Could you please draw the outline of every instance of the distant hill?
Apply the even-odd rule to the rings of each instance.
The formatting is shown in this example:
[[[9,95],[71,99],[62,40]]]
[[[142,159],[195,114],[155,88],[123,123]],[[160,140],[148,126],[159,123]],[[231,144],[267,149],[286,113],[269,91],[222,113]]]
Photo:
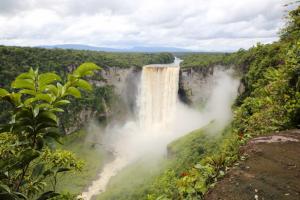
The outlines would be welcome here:
[[[37,46],[39,47],[52,49],[54,48],[67,49],[86,50],[97,51],[116,52],[192,52],[192,50],[185,49],[173,47],[154,47],[138,46],[126,49],[126,48],[121,49],[115,48],[99,47],[87,45],[77,44],[61,44],[59,45],[47,45]]]

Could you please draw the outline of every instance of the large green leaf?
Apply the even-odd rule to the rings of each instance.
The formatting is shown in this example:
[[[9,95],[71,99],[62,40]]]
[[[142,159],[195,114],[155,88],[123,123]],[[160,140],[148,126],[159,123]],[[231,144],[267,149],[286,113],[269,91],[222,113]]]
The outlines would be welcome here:
[[[92,86],[86,81],[82,79],[80,79],[76,82],[76,86],[80,88],[85,90],[90,91],[92,90]]]
[[[58,93],[58,88],[56,86],[52,85],[47,85],[44,89],[44,91],[48,92],[48,91],[55,95],[59,94]]]
[[[31,109],[23,108],[24,109],[18,110],[20,111],[16,113],[16,118],[19,119],[24,118],[31,119],[33,118],[32,111]]]
[[[40,74],[39,77],[38,81],[39,87],[40,91],[41,90],[45,89],[45,86],[49,84],[54,82],[55,81],[61,81],[61,79],[57,74],[53,73],[42,73],[44,74]]]
[[[37,94],[36,96],[37,100],[41,100],[46,101],[49,103],[51,103],[53,100],[52,96],[49,94]]]
[[[42,103],[37,105],[40,109],[44,109],[45,110],[53,108],[53,105],[46,103]]]
[[[3,97],[9,95],[9,92],[6,90],[2,88],[0,88],[0,97]]]
[[[39,118],[38,120],[42,123],[47,121],[48,120],[52,121],[51,120],[57,123],[58,122],[58,118],[57,117],[53,112],[47,111],[43,111],[39,113],[38,118]]]
[[[64,112],[64,110],[60,108],[53,108],[51,109],[50,110],[50,111],[55,112]]]
[[[77,88],[73,87],[69,87],[67,90],[65,95],[71,95],[75,97],[76,98],[81,98],[81,94],[79,90]]]
[[[61,134],[59,132],[55,131],[49,131],[51,132],[47,132],[44,136],[46,138],[51,138],[55,141],[61,144],[62,144],[61,138]]]
[[[70,101],[68,100],[60,100],[56,102],[55,101],[54,106],[58,106],[68,104],[70,104]]]
[[[30,69],[29,72],[23,73],[16,77],[18,78],[15,79],[27,79],[34,80],[35,76],[34,77],[34,73],[32,69]]]
[[[92,75],[94,70],[98,70],[102,69],[98,66],[96,64],[87,62],[82,64],[75,70],[73,74],[76,76],[81,77],[88,75]]]
[[[29,98],[24,101],[24,105],[27,106],[28,106],[39,99],[36,98],[34,97],[30,98]]]
[[[55,121],[51,120],[47,120],[46,122],[45,118],[40,119],[42,120],[38,120],[40,121],[36,126],[36,131],[47,132],[46,130],[43,129],[52,128],[50,127],[56,128],[58,125]]]
[[[23,89],[28,89],[35,90],[35,85],[33,80],[25,79],[15,79],[17,80],[13,81],[12,86],[11,84],[12,88]]]
[[[21,96],[23,96],[19,93],[13,93],[15,92],[11,93],[8,95],[2,98],[8,101],[16,106],[19,106],[21,103]]]
[[[36,94],[35,90],[27,89],[23,89],[18,92],[22,94],[27,94],[35,96]]]

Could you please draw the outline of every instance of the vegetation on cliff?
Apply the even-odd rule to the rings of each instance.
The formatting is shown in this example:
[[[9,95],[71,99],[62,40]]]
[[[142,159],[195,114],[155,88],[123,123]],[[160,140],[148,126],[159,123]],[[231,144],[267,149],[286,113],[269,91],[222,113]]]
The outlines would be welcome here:
[[[181,56],[180,56],[183,60],[182,64],[181,62],[180,64],[181,68],[185,69],[188,68],[195,68],[193,69],[201,68],[212,67],[216,65],[217,64],[221,64],[227,54],[223,53],[198,53],[200,54],[194,53],[196,54],[185,54]]]

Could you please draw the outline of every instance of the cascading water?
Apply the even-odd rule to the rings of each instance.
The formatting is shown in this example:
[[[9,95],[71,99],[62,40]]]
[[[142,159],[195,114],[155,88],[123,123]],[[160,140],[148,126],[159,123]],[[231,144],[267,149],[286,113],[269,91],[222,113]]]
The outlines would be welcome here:
[[[119,128],[115,129],[113,134],[119,135],[119,138],[114,141],[112,149],[115,153],[115,160],[105,165],[97,180],[95,180],[87,190],[81,194],[81,198],[88,200],[105,190],[110,178],[114,176],[132,160],[136,159],[135,148],[140,145],[137,139],[146,140],[151,140],[151,135],[149,138],[149,135],[166,129],[171,121],[175,113],[177,100],[179,75],[179,66],[180,60],[176,58],[174,64],[156,65],[148,65],[143,67],[138,97],[137,98],[137,119],[133,122],[129,122]]]
[[[155,128],[166,128],[168,124],[173,118],[176,107],[178,90],[179,72],[179,66],[169,65],[148,65],[143,68],[141,79],[141,83],[140,94],[138,100],[138,104],[139,108],[138,112],[138,118],[141,127],[147,130]]]

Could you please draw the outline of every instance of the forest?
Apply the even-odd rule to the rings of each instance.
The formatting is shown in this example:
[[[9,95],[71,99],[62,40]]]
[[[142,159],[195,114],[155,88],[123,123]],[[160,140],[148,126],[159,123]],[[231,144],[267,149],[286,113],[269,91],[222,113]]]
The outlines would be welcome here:
[[[220,181],[235,164],[246,159],[240,152],[240,148],[253,138],[279,131],[300,128],[300,5],[288,13],[286,24],[279,33],[279,40],[269,44],[257,44],[247,50],[241,49],[232,53],[185,53],[178,55],[170,53],[114,53],[78,50],[49,49],[25,47],[0,46],[0,123],[0,199],[72,200],[77,198],[83,188],[97,173],[99,166],[103,167],[103,160],[111,159],[107,152],[98,152],[96,143],[83,144],[89,130],[83,125],[95,118],[98,123],[107,123],[112,115],[118,115],[120,111],[108,114],[119,102],[121,97],[116,94],[114,86],[106,83],[104,73],[111,69],[133,69],[139,71],[144,65],[173,63],[174,55],[184,60],[180,65],[181,70],[208,68],[213,68],[218,65],[228,68],[232,67],[240,78],[243,89],[232,106],[233,120],[222,130],[214,130],[216,134],[207,134],[216,125],[213,121],[201,128],[193,131],[169,143],[167,147],[167,156],[158,161],[161,166],[157,168],[155,162],[144,167],[143,160],[138,160],[125,167],[119,174],[113,177],[104,193],[95,198],[100,199],[135,199],[162,200],[205,199],[205,195]],[[84,120],[79,117],[82,110],[92,110],[95,114]],[[70,179],[78,181],[77,186],[70,184]],[[84,181],[80,179],[85,176],[89,179]]]

